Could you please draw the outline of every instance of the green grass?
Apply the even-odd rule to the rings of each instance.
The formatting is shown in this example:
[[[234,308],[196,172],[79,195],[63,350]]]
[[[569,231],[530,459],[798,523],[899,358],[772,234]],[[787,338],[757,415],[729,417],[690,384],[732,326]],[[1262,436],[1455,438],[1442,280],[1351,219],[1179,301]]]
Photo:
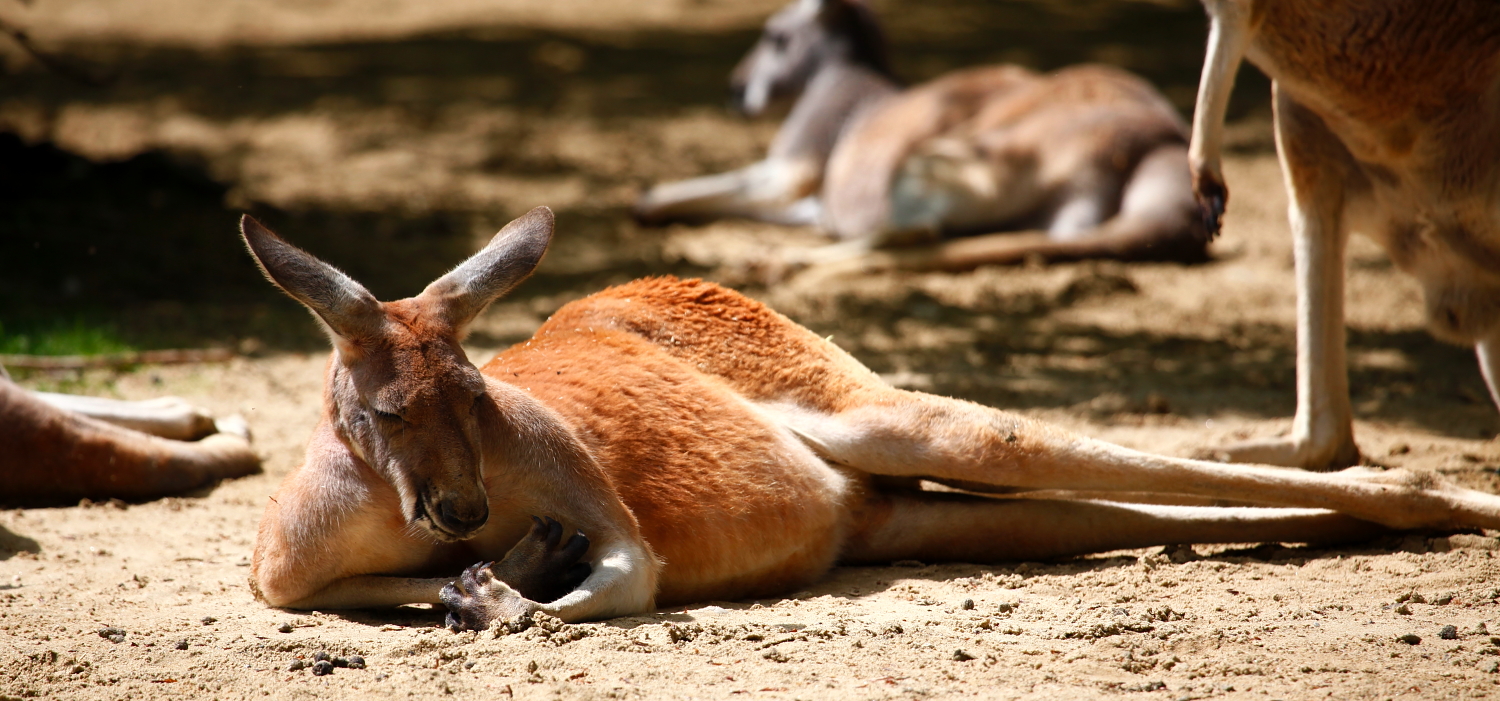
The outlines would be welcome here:
[[[14,321],[7,323],[0,320],[0,354],[57,355],[93,355],[134,351],[135,347],[121,339],[114,326],[81,317],[68,319],[50,319],[31,322]]]

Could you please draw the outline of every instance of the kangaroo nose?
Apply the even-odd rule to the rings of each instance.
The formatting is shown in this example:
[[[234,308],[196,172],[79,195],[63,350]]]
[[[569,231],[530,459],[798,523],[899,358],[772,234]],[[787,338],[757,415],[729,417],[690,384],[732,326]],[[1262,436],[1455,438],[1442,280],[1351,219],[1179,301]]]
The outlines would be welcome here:
[[[486,524],[489,514],[488,503],[483,500],[469,500],[457,498],[443,499],[438,505],[437,514],[444,527],[455,535],[462,537],[473,533]]]

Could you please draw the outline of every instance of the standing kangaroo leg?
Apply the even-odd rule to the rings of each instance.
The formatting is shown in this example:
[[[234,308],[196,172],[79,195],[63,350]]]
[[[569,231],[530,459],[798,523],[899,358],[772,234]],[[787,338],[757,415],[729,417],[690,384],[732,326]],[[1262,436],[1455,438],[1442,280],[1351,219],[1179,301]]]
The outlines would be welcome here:
[[[1481,371],[1493,401],[1496,405],[1500,407],[1500,338],[1491,338],[1479,341],[1476,345],[1476,353],[1479,360]]]
[[[1349,185],[1358,182],[1351,169],[1344,167],[1351,157],[1318,117],[1294,101],[1278,86],[1274,91],[1278,151],[1290,197],[1289,216],[1294,239],[1297,291],[1297,408],[1290,437],[1253,441],[1221,449],[1229,461],[1291,466],[1317,470],[1335,469],[1355,464],[1361,459],[1353,438],[1346,358],[1344,319],[1344,257],[1348,234],[1342,218]]]

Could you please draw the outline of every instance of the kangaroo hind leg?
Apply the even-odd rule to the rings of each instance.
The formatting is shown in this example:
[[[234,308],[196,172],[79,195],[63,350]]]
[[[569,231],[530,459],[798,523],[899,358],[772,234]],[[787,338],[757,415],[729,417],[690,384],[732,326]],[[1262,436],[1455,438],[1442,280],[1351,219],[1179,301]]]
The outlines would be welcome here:
[[[827,461],[873,474],[975,483],[1028,490],[1065,490],[1188,495],[1263,505],[1327,509],[1394,528],[1500,527],[1500,497],[1454,487],[1429,476],[1401,471],[1378,473],[1363,471],[1323,474],[1250,465],[1231,465],[1155,455],[1076,435],[1025,417],[963,401],[868,384],[826,411],[781,406],[781,422]]]
[[[1337,543],[1369,538],[1384,532],[1380,526],[1325,510],[1309,509],[1190,507],[1013,498],[994,498],[945,493],[908,492],[873,495],[858,519],[841,559],[852,564],[879,563],[907,559],[935,561],[986,562],[1044,560],[1112,550],[1172,544],[1279,542]]]

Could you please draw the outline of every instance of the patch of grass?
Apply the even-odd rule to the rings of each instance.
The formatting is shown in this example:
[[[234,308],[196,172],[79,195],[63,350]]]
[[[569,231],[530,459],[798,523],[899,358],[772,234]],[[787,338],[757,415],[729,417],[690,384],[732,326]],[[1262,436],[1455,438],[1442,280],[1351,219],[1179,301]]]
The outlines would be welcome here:
[[[112,324],[99,322],[82,317],[76,317],[69,319],[52,319],[29,322],[22,321],[0,322],[0,354],[59,355],[91,355],[126,352],[137,350],[134,346],[121,339],[116,328]]]

